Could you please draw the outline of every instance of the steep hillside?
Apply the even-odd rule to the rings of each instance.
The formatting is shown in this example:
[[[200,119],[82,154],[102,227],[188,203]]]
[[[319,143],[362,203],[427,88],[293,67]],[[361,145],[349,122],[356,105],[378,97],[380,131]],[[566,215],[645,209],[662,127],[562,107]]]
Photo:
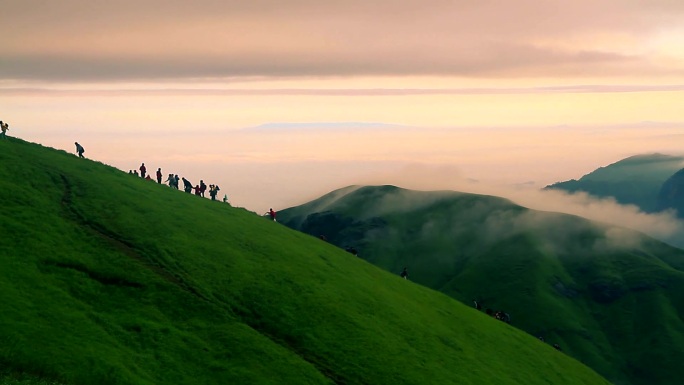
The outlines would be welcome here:
[[[546,187],[550,189],[556,189],[571,192],[583,191],[598,197],[614,197],[618,203],[637,205],[643,212],[659,212],[658,201],[659,193],[664,182],[684,166],[684,158],[660,154],[649,154],[630,157],[610,165],[598,169],[586,175],[579,179],[556,183]]]
[[[487,317],[439,293],[401,279],[327,244],[241,209],[186,194],[73,155],[12,139],[0,142],[0,264],[0,383],[9,384],[394,384],[607,384],[605,380],[578,362],[518,330]]]
[[[315,236],[324,236],[330,242],[344,248],[356,248],[359,257],[397,274],[406,266],[411,280],[445,293],[470,305],[476,300],[486,308],[505,311],[511,315],[511,324],[547,341],[559,343],[566,353],[584,362],[616,384],[673,384],[679,382],[679,366],[684,357],[684,267],[684,252],[633,231],[591,222],[580,217],[529,210],[500,198],[446,191],[434,192],[410,191],[391,186],[363,187],[355,186],[336,191],[307,204],[279,212],[281,222]]]

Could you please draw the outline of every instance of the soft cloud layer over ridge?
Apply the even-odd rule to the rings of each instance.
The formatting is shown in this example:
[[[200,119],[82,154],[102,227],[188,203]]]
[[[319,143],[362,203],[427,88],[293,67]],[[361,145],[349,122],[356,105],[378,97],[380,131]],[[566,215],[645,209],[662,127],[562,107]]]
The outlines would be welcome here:
[[[607,224],[632,229],[679,247],[684,247],[684,222],[678,219],[674,213],[669,211],[655,214],[644,213],[635,205],[622,205],[610,198],[598,198],[582,192],[568,193],[557,190],[541,190],[533,186],[521,187],[478,182],[464,178],[462,173],[458,168],[446,166],[439,167],[418,164],[408,166],[395,173],[370,176],[363,182],[367,184],[393,184],[405,188],[421,190],[451,190],[503,197],[525,207],[544,212],[554,212],[570,214]],[[621,233],[616,229],[610,233],[616,237]],[[536,218],[533,222],[538,222],[538,214],[527,215]]]
[[[0,66],[0,79],[95,80],[158,79],[245,76],[437,75],[508,77],[525,76],[684,76],[682,47],[684,7],[680,1],[659,0],[651,1],[537,1],[527,0],[482,2],[437,0],[425,1],[322,1],[299,0],[284,2],[268,0],[248,1],[137,1],[97,2],[82,0],[51,2],[32,0],[0,0],[5,17],[0,25],[0,48],[4,56]]]

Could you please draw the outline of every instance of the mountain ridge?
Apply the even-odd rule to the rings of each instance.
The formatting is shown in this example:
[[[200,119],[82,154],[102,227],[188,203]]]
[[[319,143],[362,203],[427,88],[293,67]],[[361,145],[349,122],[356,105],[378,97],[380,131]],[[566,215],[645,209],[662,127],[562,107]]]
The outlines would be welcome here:
[[[555,183],[547,186],[545,188],[565,191],[570,193],[582,191],[594,196],[602,198],[611,197],[621,204],[634,204],[646,213],[659,212],[658,197],[663,184],[669,178],[676,172],[684,167],[684,157],[668,155],[659,153],[632,156],[599,168],[577,179]]]
[[[576,216],[531,210],[501,198],[457,192],[428,192],[405,190],[391,186],[366,186],[359,188],[333,191],[334,202],[326,195],[310,203],[280,211],[281,223],[315,236],[321,236],[340,247],[353,246],[361,258],[396,274],[407,265],[410,279],[449,295],[467,304],[475,300],[493,310],[504,310],[512,316],[512,324],[534,335],[558,342],[566,352],[590,366],[615,383],[636,384],[669,384],[676,380],[677,357],[684,358],[678,346],[684,342],[684,297],[679,293],[684,287],[684,251],[634,231],[603,223],[592,222]],[[668,357],[654,360],[642,349],[646,337],[652,349]],[[423,203],[413,206],[400,204],[422,199]],[[615,316],[625,322],[613,328]],[[658,305],[647,311],[643,302]],[[315,207],[325,207],[325,211],[315,211]],[[329,200],[333,203],[323,206],[319,204]],[[647,331],[644,338],[637,333]]]

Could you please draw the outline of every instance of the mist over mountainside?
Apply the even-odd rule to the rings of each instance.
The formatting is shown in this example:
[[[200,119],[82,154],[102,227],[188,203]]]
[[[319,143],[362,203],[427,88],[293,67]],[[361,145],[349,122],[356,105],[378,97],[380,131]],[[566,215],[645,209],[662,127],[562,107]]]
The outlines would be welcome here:
[[[0,141],[0,302],[0,383],[30,385],[129,384],[420,384],[608,384],[604,379],[580,363],[516,329],[489,318],[437,292],[399,278],[325,243],[249,212],[139,178],[103,164],[12,138]]]
[[[681,347],[684,342],[684,251],[634,231],[569,215],[531,210],[497,197],[447,191],[412,191],[390,186],[351,186],[332,192],[303,205],[280,211],[279,218],[282,223],[328,241],[343,248],[354,247],[359,257],[396,274],[407,266],[411,280],[443,292],[470,305],[476,300],[492,310],[504,310],[512,316],[512,324],[534,335],[561,342],[564,351],[588,365],[616,384],[672,384],[678,381],[679,363],[684,357]]]
[[[560,182],[547,186],[546,189],[553,189],[574,192],[582,191],[597,197],[614,197],[618,203],[636,205],[643,211],[649,213],[662,211],[658,201],[660,192],[663,185],[672,175],[684,167],[684,157],[659,154],[650,154],[633,156],[607,166],[601,167],[577,180]]]

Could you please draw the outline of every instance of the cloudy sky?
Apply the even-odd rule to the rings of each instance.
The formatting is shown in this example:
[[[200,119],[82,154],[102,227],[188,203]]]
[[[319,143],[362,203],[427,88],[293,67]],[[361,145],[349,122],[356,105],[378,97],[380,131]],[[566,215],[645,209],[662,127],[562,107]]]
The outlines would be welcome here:
[[[219,184],[234,204],[258,211],[300,203],[320,193],[360,181],[393,182],[385,177],[412,165],[450,171],[439,177],[536,186],[573,178],[630,155],[655,152],[681,154],[684,135],[684,2],[679,0],[513,0],[327,1],[135,0],[0,0],[0,119],[9,122],[11,135],[72,152],[75,139],[84,145],[89,156],[127,171],[146,161],[147,167]]]

